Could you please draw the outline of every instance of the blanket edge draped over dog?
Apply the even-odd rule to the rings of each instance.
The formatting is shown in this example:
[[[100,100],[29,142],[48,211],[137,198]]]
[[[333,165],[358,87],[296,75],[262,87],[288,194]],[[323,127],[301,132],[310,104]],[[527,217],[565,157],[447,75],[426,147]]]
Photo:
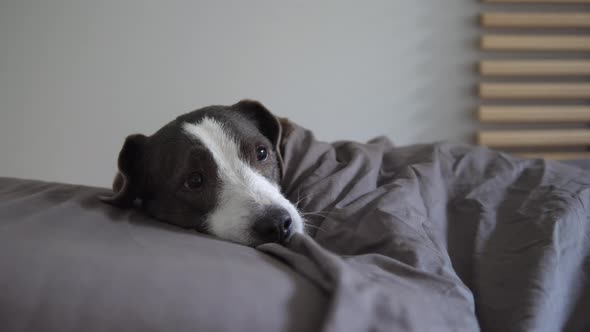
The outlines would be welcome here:
[[[345,142],[327,143],[316,140],[310,131],[294,125],[282,147],[285,167],[282,185],[285,193],[306,215],[314,241],[308,236],[295,236],[287,249],[274,244],[262,245],[260,249],[280,259],[320,286],[330,297],[328,313],[323,325],[325,331],[544,331],[574,331],[590,329],[590,172],[556,162],[521,159],[480,147],[447,143],[394,147],[388,139],[380,137],[365,143]]]

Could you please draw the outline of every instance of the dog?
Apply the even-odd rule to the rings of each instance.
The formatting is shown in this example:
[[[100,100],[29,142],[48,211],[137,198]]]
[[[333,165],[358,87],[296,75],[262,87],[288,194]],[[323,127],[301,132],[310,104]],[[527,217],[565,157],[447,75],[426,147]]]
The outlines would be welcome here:
[[[280,184],[284,167],[280,146],[286,120],[277,118],[261,103],[251,100],[243,100],[231,106],[208,106],[180,116],[151,135],[133,134],[126,138],[118,157],[118,172],[113,183],[113,196],[101,197],[104,202],[123,208],[138,207],[148,215],[160,221],[212,235],[222,239],[250,246],[255,246],[266,243],[286,243],[294,233],[304,233],[304,224],[301,212],[281,193]]]

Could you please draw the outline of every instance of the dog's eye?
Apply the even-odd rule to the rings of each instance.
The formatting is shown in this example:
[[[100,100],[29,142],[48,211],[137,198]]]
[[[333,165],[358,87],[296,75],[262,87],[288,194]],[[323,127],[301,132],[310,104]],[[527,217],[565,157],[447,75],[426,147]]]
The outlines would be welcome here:
[[[197,189],[202,186],[203,182],[203,178],[201,174],[199,173],[191,173],[187,178],[184,183],[184,187],[189,190],[193,190]]]
[[[268,157],[268,152],[267,148],[263,146],[260,146],[256,148],[256,157],[258,161],[263,161],[267,159]]]

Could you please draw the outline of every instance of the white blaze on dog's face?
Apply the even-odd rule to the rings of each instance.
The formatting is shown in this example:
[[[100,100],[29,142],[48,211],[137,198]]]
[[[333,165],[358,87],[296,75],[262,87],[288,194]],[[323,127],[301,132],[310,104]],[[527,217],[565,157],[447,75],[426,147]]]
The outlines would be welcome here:
[[[207,231],[213,235],[236,242],[249,243],[257,242],[256,235],[254,235],[252,229],[256,228],[255,222],[265,222],[264,215],[269,210],[274,213],[281,210],[285,210],[284,219],[278,222],[285,222],[289,225],[275,226],[291,228],[291,232],[301,233],[303,229],[303,223],[297,210],[280,192],[278,185],[262,175],[246,161],[241,158],[238,143],[234,137],[222,124],[211,118],[205,118],[198,124],[185,123],[183,127],[186,134],[199,140],[210,152],[217,166],[219,185],[218,199],[216,207],[207,215],[205,222]],[[262,217],[262,221],[258,219]]]
[[[195,229],[225,239],[252,246],[268,242],[284,242],[294,233],[303,232],[303,221],[295,207],[281,194],[279,186],[282,160],[278,146],[281,138],[282,127],[275,117],[257,101],[242,101],[232,106],[210,106],[180,116],[149,137],[139,134],[128,136],[119,155],[118,163],[119,173],[113,186],[115,194],[103,200],[118,206],[131,208],[138,201],[143,211],[159,220],[186,228]]]

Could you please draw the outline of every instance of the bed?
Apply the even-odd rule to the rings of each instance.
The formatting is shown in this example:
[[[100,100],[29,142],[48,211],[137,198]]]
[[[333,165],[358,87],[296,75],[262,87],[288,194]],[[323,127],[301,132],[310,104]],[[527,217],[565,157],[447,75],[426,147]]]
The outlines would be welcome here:
[[[101,203],[95,197],[109,189],[0,177],[0,331],[367,331],[582,331],[590,329],[590,173],[587,160],[573,165],[536,159],[521,159],[482,147],[445,143],[395,147],[383,136],[366,143],[344,142],[328,143],[316,140],[312,132],[296,125],[282,147],[286,166],[282,185],[288,198],[297,202],[312,226],[309,235],[296,236],[286,247],[269,243],[253,249],[157,222],[136,211],[121,210]]]

